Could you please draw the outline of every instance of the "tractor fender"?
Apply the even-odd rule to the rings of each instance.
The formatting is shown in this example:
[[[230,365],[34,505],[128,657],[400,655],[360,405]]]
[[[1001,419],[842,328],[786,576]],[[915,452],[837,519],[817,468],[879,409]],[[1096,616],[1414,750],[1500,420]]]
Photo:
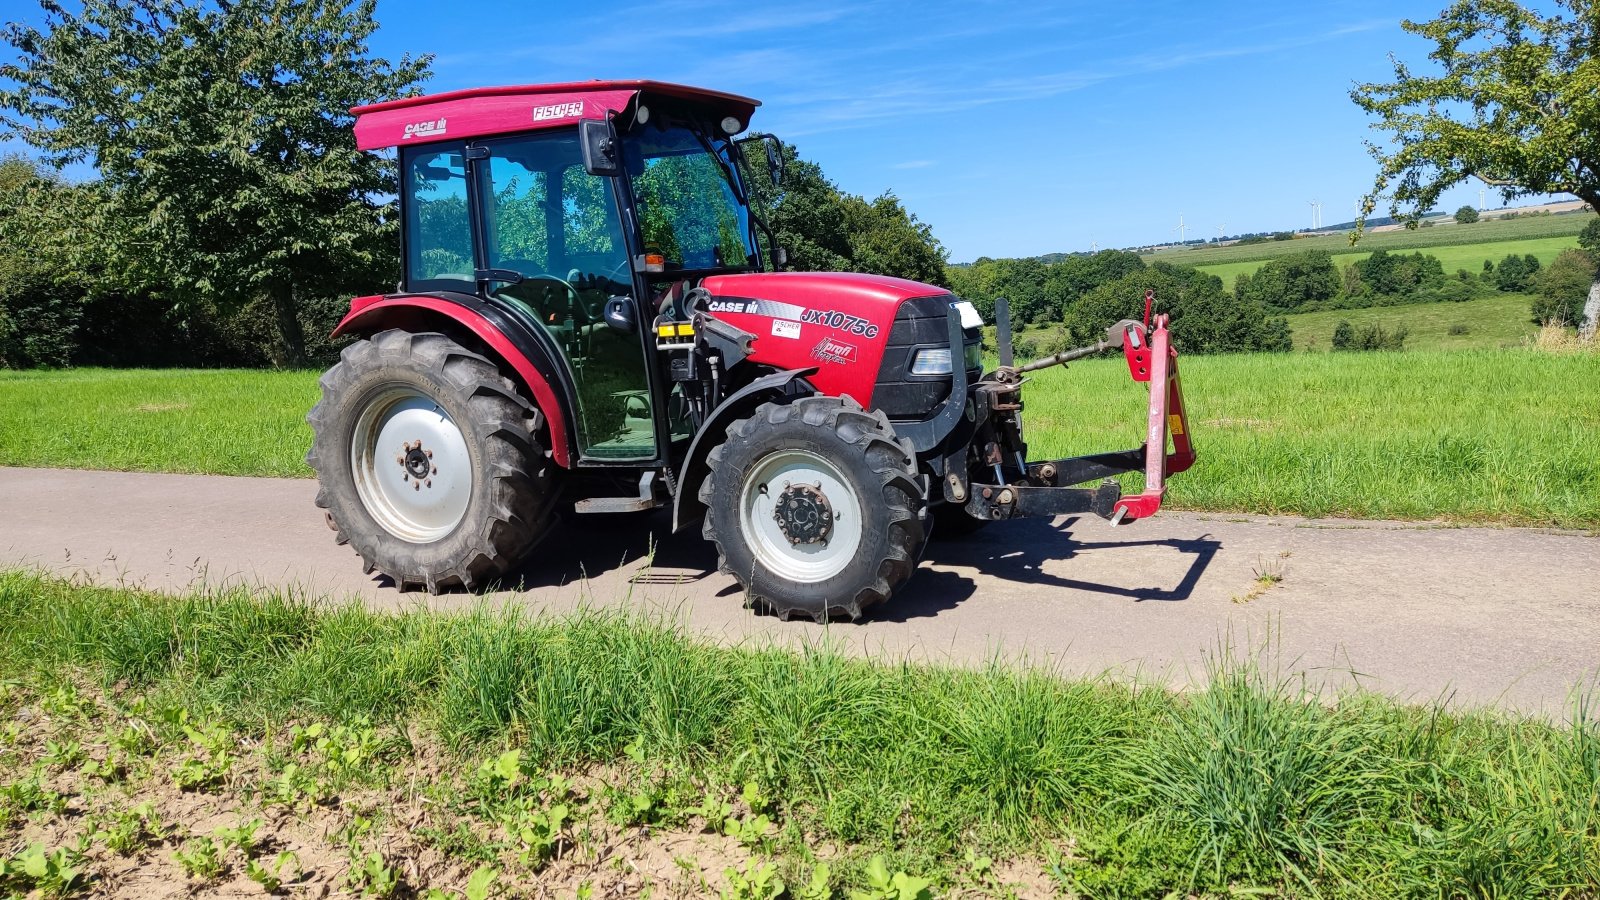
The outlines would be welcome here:
[[[367,336],[388,328],[400,328],[412,331],[447,328],[452,325],[465,329],[481,340],[491,354],[514,371],[519,381],[532,393],[532,399],[548,424],[553,460],[562,467],[570,468],[573,457],[572,439],[568,430],[569,414],[551,378],[559,379],[553,364],[529,336],[515,334],[522,330],[505,315],[473,295],[442,293],[436,294],[406,294],[357,298],[333,332],[333,336],[356,335]],[[513,341],[514,334],[523,340]]]
[[[683,463],[674,498],[672,531],[676,532],[700,519],[704,514],[704,507],[698,499],[699,488],[710,471],[707,458],[711,450],[726,436],[727,429],[735,420],[748,416],[762,403],[785,396],[796,382],[804,386],[803,378],[818,372],[816,367],[775,372],[756,379],[730,396],[713,410],[695,434]]]

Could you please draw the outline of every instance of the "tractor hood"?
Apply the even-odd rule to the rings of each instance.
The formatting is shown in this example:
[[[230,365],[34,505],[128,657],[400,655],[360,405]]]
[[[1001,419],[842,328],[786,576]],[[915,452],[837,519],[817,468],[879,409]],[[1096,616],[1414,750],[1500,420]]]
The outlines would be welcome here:
[[[949,294],[946,289],[896,277],[856,273],[782,272],[715,276],[705,279],[702,284],[715,300],[763,300],[796,306],[802,311],[837,311],[868,318],[886,317],[882,325],[892,320],[898,304],[908,299]],[[806,317],[797,312],[783,317],[804,321]]]
[[[906,337],[916,331],[918,319],[933,317],[935,341],[948,344],[944,323],[948,302],[955,299],[943,288],[897,278],[867,274],[802,272],[798,273],[756,273],[708,277],[700,285],[711,295],[702,308],[709,314],[756,336],[750,360],[779,369],[812,369],[811,384],[824,393],[849,396],[869,407],[892,344],[895,366],[912,351],[890,340],[898,326]]]

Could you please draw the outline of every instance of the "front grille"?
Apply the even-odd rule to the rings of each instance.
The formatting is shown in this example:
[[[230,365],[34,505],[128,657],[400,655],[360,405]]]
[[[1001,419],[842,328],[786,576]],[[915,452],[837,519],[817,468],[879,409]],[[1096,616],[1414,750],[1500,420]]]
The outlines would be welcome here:
[[[956,299],[950,295],[911,299],[901,304],[887,342],[882,366],[874,389],[872,405],[894,420],[921,420],[927,418],[949,395],[951,384],[950,375],[917,376],[909,373],[913,356],[919,349],[945,347],[948,341],[947,318],[949,306]],[[981,331],[975,328],[964,331],[964,345],[962,353],[952,355],[958,360],[977,355],[966,350],[981,343]],[[969,383],[981,376],[981,368],[968,368]]]

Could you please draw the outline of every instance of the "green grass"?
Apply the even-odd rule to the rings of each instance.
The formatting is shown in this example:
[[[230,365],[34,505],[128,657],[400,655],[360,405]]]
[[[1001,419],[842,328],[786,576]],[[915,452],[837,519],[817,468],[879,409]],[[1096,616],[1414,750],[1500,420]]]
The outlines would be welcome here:
[[[1497,264],[1509,254],[1524,255],[1531,254],[1547,265],[1564,250],[1576,247],[1576,235],[1480,243],[1436,246],[1420,251],[1439,259],[1444,270],[1449,275],[1454,275],[1460,268],[1476,274],[1481,272],[1485,259]],[[1230,291],[1238,274],[1252,274],[1266,263],[1266,259],[1258,259],[1197,266],[1203,271],[1220,277]],[[1372,251],[1334,253],[1333,264],[1339,268],[1366,259]],[[1345,246],[1323,248],[1332,251],[1349,249]],[[1361,246],[1368,246],[1364,240]],[[1298,244],[1304,242],[1284,242]]]
[[[1554,355],[1531,350],[1441,352],[1420,349],[1399,354],[1269,354],[1183,358],[1185,389],[1200,457],[1197,467],[1172,481],[1169,503],[1186,509],[1532,524],[1593,528],[1600,522],[1600,378],[1600,354]],[[0,373],[0,451],[7,464],[244,475],[310,476],[302,460],[311,436],[302,418],[317,397],[316,373],[124,371]],[[1027,436],[1037,459],[1137,446],[1147,397],[1118,360],[1102,359],[1039,373],[1025,391]],[[1522,301],[1501,299],[1296,316],[1297,334],[1320,335],[1340,318],[1412,322],[1413,346],[1442,349],[1520,335]],[[1442,332],[1463,319],[1473,331],[1457,338]]]
[[[998,664],[978,671],[850,660],[820,646],[803,653],[703,645],[665,625],[614,612],[534,619],[509,611],[451,615],[419,610],[390,615],[274,594],[198,593],[175,597],[76,585],[24,572],[0,573],[0,676],[39,691],[40,705],[61,707],[60,679],[89,680],[147,712],[178,708],[270,743],[292,721],[366,722],[419,755],[440,743],[472,760],[514,746],[532,766],[579,772],[608,765],[623,791],[639,790],[641,774],[665,772],[674,784],[750,784],[773,803],[779,856],[804,859],[826,847],[841,872],[859,873],[866,854],[877,853],[948,892],[968,850],[1039,859],[1061,889],[1076,896],[1251,895],[1386,897],[1593,895],[1600,887],[1600,728],[1584,706],[1560,726],[1488,712],[1404,706],[1364,693],[1331,699],[1232,652],[1219,652],[1207,687],[1182,694],[1107,679],[1063,680],[1044,670]],[[446,773],[427,807],[464,803],[446,794],[458,780]],[[673,785],[655,781],[644,801],[670,807]]]
[[[0,370],[0,456],[8,465],[267,476],[310,476],[303,459],[312,435],[303,418],[319,396],[318,373],[247,370],[79,370],[21,372]]]
[[[1266,354],[1184,357],[1181,371],[1199,463],[1170,482],[1169,500],[1180,508],[1321,516],[1482,521],[1592,528],[1600,523],[1600,353],[1558,355],[1529,350],[1439,352]],[[1095,360],[1043,372],[1023,391],[1031,456],[1064,456],[1139,445],[1147,396],[1142,385],[1134,385],[1121,360]]]
[[[1162,251],[1145,255],[1146,262],[1161,260],[1192,266],[1201,266],[1265,260],[1309,249],[1323,249],[1333,253],[1385,249],[1393,252],[1423,250],[1452,246],[1538,239],[1575,237],[1592,219],[1590,213],[1496,219],[1465,226],[1451,224],[1419,229],[1365,233],[1356,247],[1349,246],[1348,232],[1249,245],[1207,246]]]
[[[1390,331],[1402,326],[1410,331],[1404,347],[1408,350],[1471,350],[1521,347],[1527,345],[1538,330],[1530,319],[1530,298],[1522,295],[1502,295],[1461,303],[1439,303],[1324,311],[1287,316],[1296,350],[1330,351],[1333,332],[1339,321],[1348,321],[1356,327],[1375,323]],[[1450,334],[1452,327],[1465,327],[1465,333]]]

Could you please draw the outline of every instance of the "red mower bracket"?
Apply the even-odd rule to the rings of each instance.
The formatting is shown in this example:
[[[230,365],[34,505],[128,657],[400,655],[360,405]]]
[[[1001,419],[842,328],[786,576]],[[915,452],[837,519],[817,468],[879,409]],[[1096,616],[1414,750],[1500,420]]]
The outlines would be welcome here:
[[[1145,448],[1145,488],[1141,493],[1118,499],[1110,519],[1112,525],[1147,517],[1158,511],[1163,500],[1167,476],[1188,470],[1196,458],[1186,417],[1176,351],[1171,347],[1167,314],[1156,316],[1147,346],[1137,328],[1129,327],[1123,348],[1133,380],[1151,384]],[[1173,452],[1168,452],[1169,434]]]

